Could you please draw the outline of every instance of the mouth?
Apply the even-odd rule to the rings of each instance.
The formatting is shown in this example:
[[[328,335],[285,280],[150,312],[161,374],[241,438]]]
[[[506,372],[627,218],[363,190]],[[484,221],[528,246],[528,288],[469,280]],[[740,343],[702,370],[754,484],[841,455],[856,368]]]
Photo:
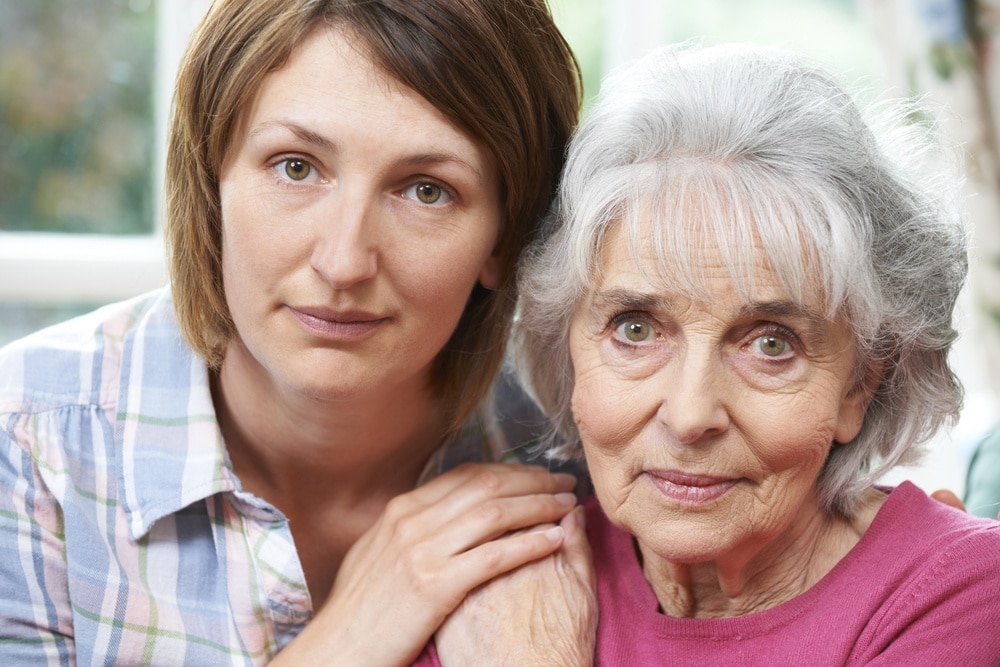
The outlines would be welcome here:
[[[368,311],[354,310],[337,311],[325,308],[311,307],[288,307],[296,319],[306,327],[309,331],[326,338],[349,340],[364,338],[378,329],[390,319]]]
[[[646,472],[647,476],[662,494],[671,499],[681,503],[695,504],[711,502],[721,497],[740,481],[739,479],[705,475],[688,474],[677,471],[656,470]]]

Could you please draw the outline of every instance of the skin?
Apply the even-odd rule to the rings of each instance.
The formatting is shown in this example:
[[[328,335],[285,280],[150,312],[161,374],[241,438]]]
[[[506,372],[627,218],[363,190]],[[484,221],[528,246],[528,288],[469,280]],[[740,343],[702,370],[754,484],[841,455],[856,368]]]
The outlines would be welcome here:
[[[582,507],[577,507],[560,522],[566,536],[564,544],[552,556],[526,564],[472,591],[435,634],[435,643],[439,659],[444,667],[478,665],[491,665],[495,667],[545,667],[587,667],[593,664],[598,618],[595,577]]]
[[[707,242],[702,264],[712,303],[693,302],[652,281],[639,267],[655,260],[645,247],[638,263],[618,230],[610,234],[600,256],[601,278],[571,321],[570,346],[575,374],[573,407],[598,499],[611,521],[636,536],[645,573],[666,614],[683,617],[738,616],[775,606],[805,591],[832,568],[861,537],[884,498],[877,491],[865,498],[858,517],[851,522],[820,510],[815,482],[830,448],[850,441],[858,434],[871,393],[855,378],[856,359],[851,333],[841,324],[822,317],[819,303],[793,304],[768,266],[752,266],[757,282],[746,302],[734,287],[719,252]]]
[[[244,488],[278,507],[289,520],[315,613],[313,620],[273,663],[407,665],[469,591],[495,576],[553,552],[563,544],[565,533],[556,523],[575,505],[572,477],[525,466],[490,465],[461,467],[413,490],[427,457],[440,446],[446,429],[444,412],[428,388],[430,365],[455,328],[474,285],[495,286],[497,267],[492,254],[500,223],[500,182],[492,155],[455,126],[421,96],[380,72],[348,33],[325,27],[307,36],[283,68],[268,76],[245,114],[220,174],[224,291],[238,334],[229,346],[212,390],[230,458]]]

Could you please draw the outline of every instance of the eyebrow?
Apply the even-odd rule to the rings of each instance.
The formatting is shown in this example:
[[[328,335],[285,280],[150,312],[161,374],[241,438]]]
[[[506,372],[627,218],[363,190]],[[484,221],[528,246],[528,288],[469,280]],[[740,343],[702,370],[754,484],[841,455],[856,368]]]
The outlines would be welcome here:
[[[250,138],[255,137],[272,128],[284,129],[290,132],[302,141],[325,151],[334,153],[338,152],[337,144],[330,139],[293,121],[285,120],[269,120],[261,123],[253,128],[249,133]],[[454,153],[445,151],[417,153],[407,156],[397,163],[401,166],[408,166],[412,167],[426,165],[446,164],[451,163],[456,164],[472,172],[480,183],[485,183],[484,175],[476,166]]]
[[[752,302],[742,307],[739,314],[744,317],[750,317],[764,315],[772,317],[791,317],[803,319],[811,326],[818,326],[826,324],[829,319],[814,310],[803,305],[787,301],[765,301],[761,302]]]
[[[618,310],[658,311],[672,311],[673,307],[660,294],[645,292],[639,292],[618,288],[596,291],[591,300],[592,306],[601,310],[613,309]]]
[[[310,144],[331,152],[336,152],[337,148],[335,143],[322,135],[311,130],[295,122],[282,120],[270,120],[263,122],[256,126],[249,132],[249,136],[252,138],[257,136],[272,128],[284,129],[290,132],[303,141]]]

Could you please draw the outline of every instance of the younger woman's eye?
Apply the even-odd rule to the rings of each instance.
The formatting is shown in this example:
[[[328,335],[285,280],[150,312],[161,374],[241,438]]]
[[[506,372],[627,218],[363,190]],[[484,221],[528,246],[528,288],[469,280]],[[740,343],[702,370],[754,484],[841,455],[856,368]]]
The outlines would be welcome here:
[[[650,340],[654,335],[654,330],[649,324],[640,320],[632,319],[628,319],[618,324],[615,331],[623,338],[632,343],[641,343]]]
[[[285,176],[293,181],[300,182],[305,180],[314,173],[314,167],[306,160],[299,158],[287,158],[275,164],[275,168]]]
[[[419,182],[407,187],[404,191],[404,196],[428,205],[448,203],[450,194],[441,186],[431,182]]]

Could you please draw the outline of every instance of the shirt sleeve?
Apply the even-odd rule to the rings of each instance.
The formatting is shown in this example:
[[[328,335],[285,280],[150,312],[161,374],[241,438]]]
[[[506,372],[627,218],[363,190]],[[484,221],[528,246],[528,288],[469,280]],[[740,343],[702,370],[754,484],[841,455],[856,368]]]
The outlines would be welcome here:
[[[62,665],[75,663],[72,616],[67,583],[67,568],[62,511],[40,476],[38,466],[23,446],[5,429],[7,425],[0,425],[0,654],[3,664]]]

